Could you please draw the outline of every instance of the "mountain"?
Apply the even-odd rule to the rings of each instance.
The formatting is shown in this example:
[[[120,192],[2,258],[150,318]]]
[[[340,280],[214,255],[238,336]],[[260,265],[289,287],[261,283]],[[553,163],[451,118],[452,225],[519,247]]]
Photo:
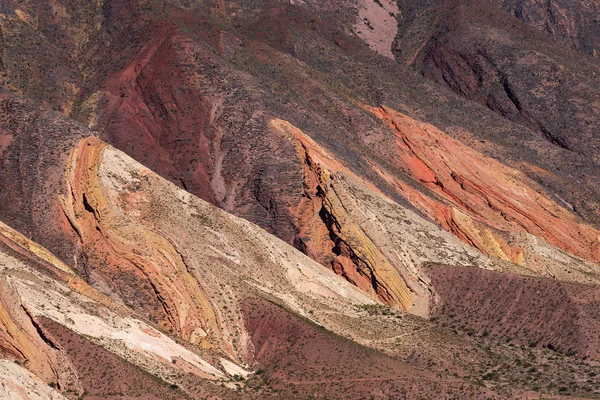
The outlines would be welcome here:
[[[599,6],[596,1],[392,0],[313,1],[109,0],[82,2],[71,0],[3,1],[0,5],[0,261],[0,397],[32,399],[349,398],[599,398],[598,362],[600,349],[598,299],[600,285],[600,190],[597,130],[600,113]]]

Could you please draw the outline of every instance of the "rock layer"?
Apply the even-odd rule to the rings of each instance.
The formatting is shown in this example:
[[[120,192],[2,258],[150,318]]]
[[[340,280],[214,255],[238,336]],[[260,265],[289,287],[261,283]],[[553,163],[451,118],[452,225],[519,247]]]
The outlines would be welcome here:
[[[597,159],[598,82],[593,7],[586,1],[398,1],[398,9],[389,1],[106,0],[83,3],[71,0],[6,1],[0,8],[0,219],[10,226],[0,225],[0,341],[4,357],[21,365],[0,370],[14,388],[36,390],[45,395],[138,396],[150,378],[147,396],[204,398],[377,397],[544,397],[597,395],[595,289],[599,283],[600,174]],[[518,330],[521,317],[536,324]],[[102,374],[119,388],[110,392]],[[87,353],[99,356],[92,368]],[[40,389],[41,380],[58,390]],[[532,371],[523,359],[545,372]]]
[[[213,344],[220,346],[216,317],[209,300],[188,270],[185,260],[173,245],[161,235],[142,226],[137,225],[115,213],[107,198],[99,178],[100,160],[106,145],[95,139],[86,139],[73,151],[66,170],[69,195],[61,200],[61,205],[70,225],[77,235],[79,243],[77,260],[79,273],[96,284],[123,299],[125,303],[157,320],[166,329],[191,342],[207,346]],[[140,185],[145,176],[140,175],[140,181],[129,184]],[[127,284],[128,280],[132,282],[131,288]],[[113,282],[120,282],[116,288]]]
[[[426,214],[437,220],[445,229],[485,253],[520,264],[523,260],[523,249],[509,246],[497,231],[510,232],[526,232],[568,252],[593,262],[598,261],[600,245],[598,231],[580,220],[577,216],[546,195],[541,188],[518,171],[503,165],[474,151],[430,125],[419,122],[386,107],[370,110],[387,123],[395,133],[398,159],[396,163],[405,173],[437,195],[425,197],[401,182],[397,182],[398,190],[407,193],[406,198]]]
[[[327,155],[317,144],[295,127],[283,120],[271,120],[272,128],[293,141],[296,147],[298,157],[303,163],[306,201],[298,206],[298,215],[305,220],[299,223],[301,230],[297,237],[298,245],[313,258],[325,264],[330,263],[333,270],[347,280],[386,304],[406,310],[412,308],[412,296],[409,289],[399,273],[356,222],[349,216],[344,203],[336,191],[335,173],[351,174],[349,170]]]

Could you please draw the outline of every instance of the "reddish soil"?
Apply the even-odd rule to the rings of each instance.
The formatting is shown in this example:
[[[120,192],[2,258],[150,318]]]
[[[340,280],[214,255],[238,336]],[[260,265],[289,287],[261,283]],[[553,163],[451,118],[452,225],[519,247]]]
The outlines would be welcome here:
[[[189,399],[179,388],[170,388],[168,384],[156,378],[101,347],[94,344],[61,325],[45,318],[39,318],[40,322],[47,331],[51,333],[65,352],[78,373],[80,381],[85,391],[83,397],[87,399],[141,399],[156,400],[169,398],[174,400]]]
[[[487,390],[475,387],[458,380],[439,378],[433,373],[418,369],[398,360],[361,346],[291,314],[285,310],[265,300],[249,299],[245,304],[246,326],[255,349],[254,356],[255,367],[262,372],[263,385],[270,389],[290,398],[313,398],[359,399],[368,398],[436,398],[454,396],[462,398],[478,398],[491,395]]]
[[[544,347],[564,354],[598,358],[600,349],[600,291],[597,287],[566,283],[546,278],[538,278],[500,273],[479,269],[444,266],[431,267],[430,275],[435,290],[442,300],[433,315],[441,325],[471,335],[489,337],[495,340],[534,347]]]
[[[246,398],[243,394],[234,392],[189,374],[183,378],[186,391],[174,385],[170,385],[162,380],[153,376],[114,354],[80,336],[74,332],[46,318],[40,318],[39,322],[53,337],[65,353],[77,372],[82,386],[85,391],[81,398],[88,400],[128,399],[151,400],[187,400],[191,398],[186,392],[191,393],[193,398],[228,399],[235,399]],[[68,392],[63,394],[72,398],[74,394]]]

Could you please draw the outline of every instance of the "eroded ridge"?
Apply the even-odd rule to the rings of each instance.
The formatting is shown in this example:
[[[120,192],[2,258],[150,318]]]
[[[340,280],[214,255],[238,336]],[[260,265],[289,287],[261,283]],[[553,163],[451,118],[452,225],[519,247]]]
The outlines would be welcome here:
[[[77,264],[78,272],[95,285],[155,321],[165,329],[192,343],[207,347],[226,348],[221,341],[217,319],[210,302],[198,282],[189,272],[185,259],[171,242],[159,233],[118,212],[107,196],[99,176],[102,156],[107,144],[93,138],[88,138],[81,141],[78,147],[71,152],[66,172],[66,176],[69,193],[61,198],[61,204],[70,225],[76,233],[79,242]],[[139,181],[130,183],[138,186],[145,177],[139,175]]]
[[[413,296],[411,290],[406,284],[397,269],[381,252],[369,236],[347,212],[343,194],[336,190],[336,174],[346,174],[354,176],[349,170],[329,156],[318,145],[296,128],[284,120],[274,119],[271,123],[271,128],[280,132],[292,140],[296,148],[298,157],[303,164],[305,200],[298,205],[296,212],[302,223],[297,239],[297,245],[313,258],[325,265],[329,265],[336,273],[383,303],[408,311],[413,305]]]

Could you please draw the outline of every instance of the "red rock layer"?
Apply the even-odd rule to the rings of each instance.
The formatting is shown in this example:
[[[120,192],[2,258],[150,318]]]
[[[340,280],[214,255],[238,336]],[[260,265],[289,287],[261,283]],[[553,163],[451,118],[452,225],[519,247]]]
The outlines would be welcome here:
[[[62,349],[47,336],[44,330],[29,311],[21,305],[18,295],[11,293],[11,289],[7,281],[0,278],[0,355],[25,365],[32,372],[45,382],[54,384],[61,388],[73,388],[75,374],[71,369],[70,365],[62,353]]]
[[[360,179],[301,131],[286,121],[275,119],[271,121],[271,128],[292,142],[296,148],[297,155],[302,164],[304,173],[303,180],[304,196],[294,211],[299,229],[296,238],[296,246],[325,266],[329,266],[338,274],[374,298],[388,305],[408,310],[413,306],[412,294],[397,266],[392,265],[368,235],[363,232],[359,222],[350,217],[345,209],[344,203],[335,189],[335,173],[349,174],[354,179]],[[373,185],[369,185],[376,193],[381,194]]]
[[[153,27],[152,38],[128,62],[124,68],[111,76],[103,83],[99,93],[103,103],[99,106],[93,103],[100,99],[91,99],[88,106],[92,108],[101,107],[101,115],[92,115],[89,123],[98,124],[97,118],[108,123],[102,127],[105,136],[112,144],[128,153],[152,169],[162,173],[205,200],[213,200],[209,174],[213,167],[209,135],[216,134],[212,125],[219,106],[219,97],[195,89],[197,76],[186,65],[192,65],[194,43],[176,32],[172,26],[164,24]]]

